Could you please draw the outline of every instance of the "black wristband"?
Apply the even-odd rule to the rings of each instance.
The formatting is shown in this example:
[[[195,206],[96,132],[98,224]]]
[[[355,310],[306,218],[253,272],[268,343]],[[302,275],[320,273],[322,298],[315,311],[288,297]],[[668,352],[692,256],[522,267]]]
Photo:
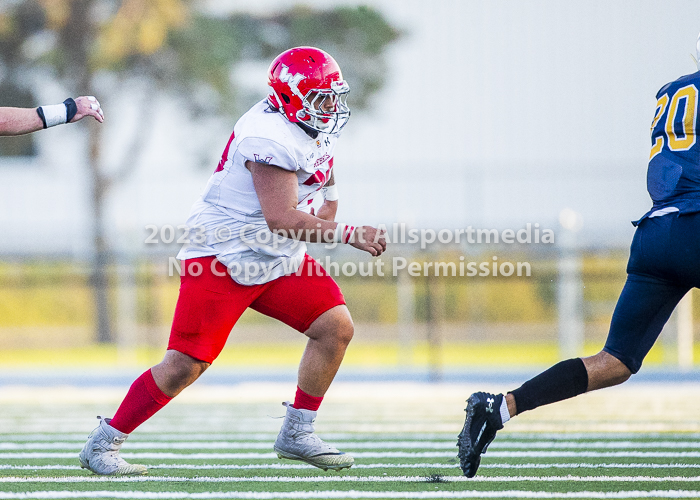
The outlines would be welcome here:
[[[66,123],[70,123],[77,113],[77,104],[73,98],[68,98],[62,103],[66,106],[67,114]],[[45,127],[46,129],[46,124]]]
[[[44,114],[43,109],[40,107],[36,108],[36,110],[38,115],[42,121],[43,125],[43,129],[46,129],[47,127],[47,123]]]

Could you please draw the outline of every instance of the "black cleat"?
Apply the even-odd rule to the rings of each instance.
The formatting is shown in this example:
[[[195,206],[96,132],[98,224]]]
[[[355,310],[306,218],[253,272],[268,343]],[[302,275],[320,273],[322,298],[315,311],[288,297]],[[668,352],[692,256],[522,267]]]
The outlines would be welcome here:
[[[503,425],[500,413],[500,409],[503,399],[503,394],[495,395],[483,392],[478,392],[471,395],[467,400],[466,419],[464,426],[458,437],[457,446],[461,469],[466,477],[471,478],[475,476],[480,463],[481,457],[495,437],[498,430],[502,429]]]

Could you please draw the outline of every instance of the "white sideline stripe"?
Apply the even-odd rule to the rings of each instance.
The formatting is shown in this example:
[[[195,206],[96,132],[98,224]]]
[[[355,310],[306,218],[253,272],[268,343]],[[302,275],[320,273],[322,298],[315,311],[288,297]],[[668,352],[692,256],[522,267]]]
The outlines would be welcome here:
[[[667,433],[651,432],[611,432],[605,433],[595,432],[589,433],[513,432],[501,431],[498,438],[499,442],[554,440],[558,441],[571,440],[607,440],[611,439],[620,440],[664,439],[665,441],[682,443],[691,440],[700,440],[700,433],[679,433],[671,436]],[[209,441],[213,440],[234,441],[263,441],[274,440],[277,436],[278,432],[222,433],[179,433],[168,432],[168,439],[162,439],[162,433],[140,431],[130,440],[147,438],[152,440],[165,441],[180,437],[190,441]],[[359,441],[382,440],[401,440],[405,439],[405,433],[348,433],[324,432],[323,437],[328,440],[355,440]],[[55,441],[56,433],[0,433],[0,441],[5,442]],[[415,441],[453,440],[454,436],[452,432],[434,433],[412,433],[411,438]],[[89,433],[89,428],[83,433],[64,433],[60,436],[65,440],[74,440],[83,443]]]
[[[360,424],[356,421],[335,421],[329,422],[324,418],[322,435],[345,432],[354,434],[365,433],[381,434],[390,432],[394,433],[404,431],[408,434],[415,432],[419,433],[440,432],[446,435],[455,433],[455,422],[445,420],[435,421],[431,415],[423,419],[414,416],[412,420],[393,420],[380,424],[368,422]],[[148,433],[172,434],[185,435],[193,429],[206,428],[217,434],[231,432],[243,433],[250,432],[258,432],[261,428],[270,433],[279,433],[279,423],[258,422],[250,425],[233,425],[230,418],[216,425],[198,421],[175,421],[168,423],[158,422],[147,426]],[[618,430],[656,428],[666,428],[671,425],[653,418],[643,421],[630,419],[626,420],[580,420],[570,419],[545,423],[548,430],[564,432],[571,428],[589,429],[595,432],[614,432]],[[48,418],[46,422],[27,424],[19,421],[19,417],[13,420],[0,421],[0,429],[12,428],[19,433],[27,433],[42,432],[49,428],[57,434],[81,433],[86,437],[95,426],[91,423],[80,423],[64,424]],[[686,419],[682,422],[677,422],[676,431],[684,434],[699,427],[695,421]]]
[[[27,493],[18,493],[0,492],[0,499],[12,500],[19,499],[113,498],[143,500],[198,499],[245,499],[258,500],[311,499],[373,499],[380,498],[413,499],[491,498],[517,498],[551,499],[566,498],[609,499],[644,498],[700,498],[700,491],[666,490],[602,492],[592,491],[554,493],[542,491],[507,490],[503,491],[480,491],[476,490],[466,491],[408,492],[388,491],[342,491],[332,490],[326,491],[277,492],[211,492],[197,493],[175,492],[107,491],[42,491]]]
[[[264,441],[277,438],[278,432],[221,432],[203,433],[183,432],[177,433],[169,432],[165,438],[161,432],[140,431],[131,438],[147,440],[168,441],[179,438],[184,441],[210,441],[214,440],[235,441]],[[519,435],[507,434],[499,435],[500,440],[520,440],[535,439],[539,440],[594,439],[630,439],[636,437],[646,439],[661,438],[673,440],[674,436],[644,435],[634,436],[618,433],[612,433],[608,435],[592,434],[578,438],[573,435],[565,435],[543,434],[537,436],[533,435]],[[406,440],[406,433],[395,432],[389,433],[356,433],[322,432],[326,439],[343,440],[370,441],[374,440],[401,441]],[[54,441],[58,433],[54,432],[38,433],[0,433],[0,441],[6,442],[15,441]],[[452,440],[455,432],[437,432],[435,433],[411,433],[409,438],[413,441],[427,441]],[[87,429],[81,433],[60,433],[62,440],[72,440],[81,441],[86,439],[91,429]],[[682,434],[682,439],[700,439],[700,435]]]
[[[273,452],[267,453],[184,453],[150,452],[129,453],[125,452],[120,455],[126,459],[174,459],[178,460],[189,459],[243,459],[247,460],[254,459],[278,459],[277,454]],[[455,452],[363,452],[351,453],[356,458],[455,458],[457,453],[455,448]],[[34,452],[0,453],[0,459],[38,459],[61,458],[76,458],[78,450],[74,452],[56,452],[44,453]]]
[[[315,470],[314,466],[302,464],[273,463],[275,464],[168,464],[148,465],[148,469],[171,469],[194,470],[253,470],[257,469],[262,470]],[[354,464],[352,469],[396,469],[407,468],[411,469],[426,468],[434,468],[455,469],[459,468],[459,464],[430,463],[408,464],[397,464],[391,463],[387,464],[377,463],[372,464]],[[42,465],[38,466],[26,465],[14,465],[0,464],[0,470],[82,470],[81,466],[65,465]],[[686,467],[686,465],[679,465],[678,467]],[[482,465],[483,468],[488,466]]]
[[[247,482],[268,483],[305,483],[309,482],[338,483],[367,482],[383,483],[392,482],[429,483],[427,476],[290,476],[210,477],[147,476],[117,477],[91,476],[41,477],[10,477],[0,477],[0,483],[99,483],[103,482],[112,483],[156,483],[160,482],[175,483],[242,483]],[[575,476],[571,475],[561,476],[478,476],[472,479],[461,476],[440,476],[447,482],[483,482],[487,483],[520,482],[695,482],[700,483],[700,476],[687,477],[683,476],[668,476],[664,477],[644,476]]]
[[[611,469],[615,468],[626,469],[700,469],[700,464],[676,463],[668,464],[646,463],[602,463],[598,464],[586,463],[527,463],[523,464],[481,464],[480,469]],[[275,463],[271,464],[168,464],[148,465],[149,469],[215,470],[313,470],[314,466],[298,464]],[[459,468],[459,464],[431,463],[414,463],[408,464],[378,463],[370,464],[355,464],[351,469],[454,469]],[[0,470],[81,470],[81,466],[65,465],[14,465],[0,464]]]
[[[623,441],[594,441],[590,442],[556,441],[496,441],[489,448],[493,450],[501,449],[626,449],[700,449],[700,442],[649,441],[645,442]],[[159,441],[129,442],[128,449],[270,449],[270,442],[264,441]],[[333,443],[337,447],[349,450],[366,449],[452,449],[456,447],[456,439],[446,441],[337,441]],[[9,442],[0,442],[0,450],[80,450],[85,441],[65,442],[46,443],[36,442],[25,443]]]
[[[588,433],[580,432],[543,432],[521,431],[500,431],[499,439],[526,440],[570,440],[587,439],[591,440],[596,439],[658,439],[675,440],[700,439],[700,433],[694,432],[681,432],[673,434],[666,432],[616,432],[612,431],[604,432],[592,432]]]
[[[700,452],[585,452],[563,451],[542,451],[504,452],[494,451],[487,454],[488,458],[634,458],[700,458]],[[126,459],[272,459],[277,458],[276,453],[181,453],[153,452],[125,453],[121,456]],[[352,455],[356,458],[454,458],[458,452],[353,452]],[[38,459],[61,458],[76,458],[76,453],[58,453],[19,452],[17,453],[0,453],[0,459]]]
[[[489,449],[516,449],[520,448],[531,449],[535,448],[550,449],[640,449],[658,448],[663,449],[696,449],[700,448],[700,442],[696,441],[675,442],[673,441],[647,441],[643,442],[627,441],[537,441],[504,441],[500,442],[496,441],[490,445]]]
[[[555,468],[568,469],[572,468],[593,469],[621,468],[622,469],[668,469],[672,468],[691,469],[700,469],[700,464],[675,463],[671,464],[643,463],[602,463],[598,464],[590,463],[526,463],[524,464],[481,464],[480,469],[544,469]],[[358,468],[358,465],[353,466]],[[444,464],[443,467],[448,467]]]
[[[129,449],[249,449],[271,449],[273,440],[261,442],[241,441],[181,441],[131,442],[127,445]],[[334,446],[351,449],[451,449],[456,448],[456,438],[448,441],[334,441]],[[59,450],[80,450],[84,444],[84,440],[77,442],[25,443],[0,442],[0,450],[40,450],[44,449]]]
[[[568,457],[573,458],[606,458],[610,457],[645,458],[696,458],[700,457],[700,452],[690,451],[692,452],[632,452],[628,451],[612,452],[560,451],[544,451],[520,452],[516,451],[512,452],[505,452],[495,451],[488,453],[488,457],[497,458],[564,458]],[[358,457],[358,454],[353,455]]]
[[[359,422],[355,420],[339,420],[323,418],[323,433],[381,434],[402,432],[411,433],[454,433],[455,421],[438,420],[432,415],[413,415],[409,418],[391,415],[391,419],[384,420],[381,424],[376,420]],[[568,418],[564,421],[550,421],[546,423],[546,429],[551,432],[565,432],[570,428],[589,429],[593,432],[608,432],[612,434],[618,431],[630,432],[652,428],[669,429],[684,434],[698,430],[695,421],[685,420],[672,429],[655,416],[644,420],[630,418],[617,420],[602,419],[596,420]],[[165,422],[158,419],[146,428],[149,433],[159,433],[163,434],[174,433],[184,435],[194,429],[209,429],[213,433],[279,432],[280,422],[266,421],[262,417],[240,424],[232,423],[230,416],[217,422],[200,421],[198,418],[173,420]],[[16,418],[0,420],[0,429],[12,429],[19,433],[39,433],[49,429],[57,433],[82,433],[86,436],[96,426],[91,421],[86,424],[85,420],[80,421],[64,422],[55,418],[48,418],[43,422],[30,421],[25,423],[20,415]]]

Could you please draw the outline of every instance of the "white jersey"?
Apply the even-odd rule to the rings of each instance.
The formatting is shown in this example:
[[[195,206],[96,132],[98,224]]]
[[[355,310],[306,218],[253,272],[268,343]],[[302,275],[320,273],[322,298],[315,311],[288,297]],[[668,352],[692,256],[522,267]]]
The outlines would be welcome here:
[[[298,270],[306,252],[306,244],[300,241],[273,236],[266,224],[254,186],[251,173],[245,166],[246,161],[270,164],[296,173],[298,181],[298,210],[309,212],[321,189],[330,177],[333,166],[333,153],[338,136],[321,133],[314,139],[279,113],[270,109],[266,99],[254,106],[238,120],[217,168],[209,180],[204,192],[192,209],[186,225],[191,229],[191,242],[183,246],[178,255],[181,260],[215,255],[219,261],[228,267],[234,280],[243,285],[261,284]]]

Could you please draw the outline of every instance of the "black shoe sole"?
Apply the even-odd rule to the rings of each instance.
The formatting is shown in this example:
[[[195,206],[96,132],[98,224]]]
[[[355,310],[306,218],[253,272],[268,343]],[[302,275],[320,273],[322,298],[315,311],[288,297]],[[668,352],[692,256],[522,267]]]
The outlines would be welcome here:
[[[474,458],[473,447],[469,430],[475,413],[475,408],[479,401],[478,397],[471,395],[467,401],[466,414],[466,419],[463,428],[458,437],[458,456],[460,460],[460,466],[465,476],[472,479],[475,476],[480,464],[480,454],[477,454]]]
[[[480,464],[481,457],[494,439],[497,431],[503,428],[500,419],[492,405],[502,395],[494,395],[487,393],[480,392],[471,395],[467,401],[465,424],[458,438],[458,443],[460,466],[465,476],[471,478],[475,476]],[[476,439],[472,442],[471,428],[477,409],[484,412],[484,421]]]

